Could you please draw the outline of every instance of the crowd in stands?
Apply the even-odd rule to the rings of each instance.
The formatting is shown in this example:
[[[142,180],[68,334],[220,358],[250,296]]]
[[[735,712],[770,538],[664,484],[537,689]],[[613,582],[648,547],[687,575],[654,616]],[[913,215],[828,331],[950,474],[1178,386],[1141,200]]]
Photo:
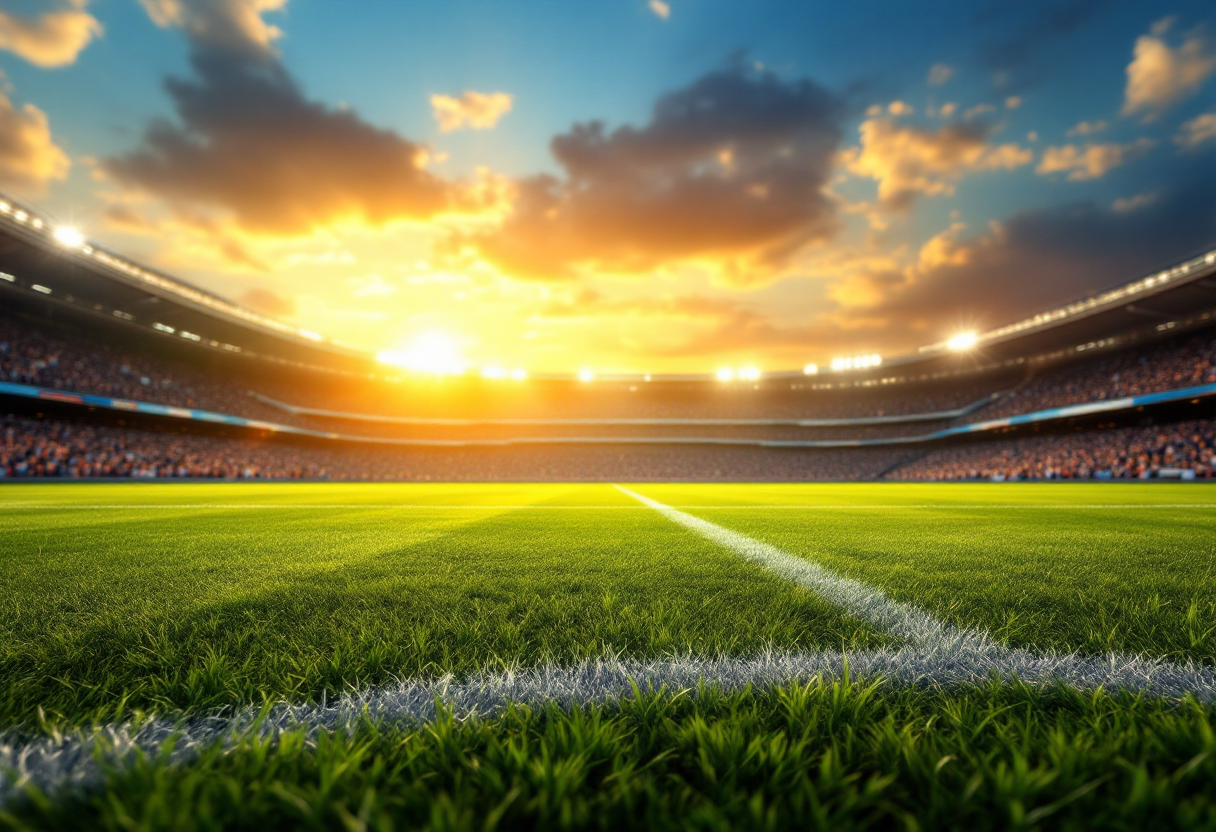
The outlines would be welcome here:
[[[899,385],[877,388],[813,390],[809,381],[752,384],[686,383],[636,384],[605,381],[585,384],[536,380],[522,384],[485,381],[479,378],[427,378],[397,382],[319,377],[306,384],[297,379],[279,384],[213,373],[176,361],[73,333],[59,331],[14,317],[0,315],[0,380],[69,391],[215,411],[245,417],[358,435],[399,435],[393,427],[379,423],[304,416],[264,403],[249,393],[251,388],[280,402],[334,411],[425,418],[552,419],[588,418],[795,419],[827,419],[910,415],[962,408],[1014,384],[1009,378],[988,378],[937,385]]]
[[[0,477],[93,478],[172,478],[281,479],[324,478],[327,472],[315,461],[287,446],[217,438],[167,434],[69,423],[8,417],[0,425]]]
[[[1216,433],[1213,422],[1192,420],[1171,425],[1098,430],[1076,433],[976,442],[968,445],[940,448],[887,474],[888,479],[915,480],[954,480],[977,479],[1000,480],[1147,479],[1165,477],[1208,479],[1216,477]]]
[[[976,421],[1071,405],[1216,383],[1216,339],[1209,330],[1192,336],[1134,350],[1123,351],[1107,356],[1071,363],[1043,371],[997,402],[971,415],[967,421]]]
[[[664,444],[642,445],[534,445],[457,448],[409,448],[339,443],[304,445],[131,430],[9,417],[5,422],[0,471],[6,477],[165,477],[387,479],[723,479],[732,480],[865,479],[881,476],[906,479],[1049,479],[1153,477],[1177,469],[1205,478],[1213,475],[1212,425],[1202,423],[1002,439],[936,448],[803,449]],[[388,412],[418,418],[497,419],[825,419],[932,412],[965,406],[1012,384],[999,376],[936,386],[908,385],[848,390],[810,390],[807,383],[747,385],[692,383],[500,383],[461,379],[402,382],[332,379],[306,384],[284,380],[273,388],[262,375],[260,392],[298,404],[352,412]],[[351,435],[437,439],[496,439],[562,436],[795,440],[864,439],[924,435],[952,424],[942,420],[851,427],[631,425],[405,425],[293,414],[249,393],[249,380],[0,314],[0,380],[227,413]],[[1216,382],[1216,339],[1210,331],[1044,369],[957,423]]]
[[[0,478],[175,478],[481,481],[485,480],[587,480],[591,481],[698,480],[780,481],[815,479],[872,479],[910,455],[905,449],[778,449],[701,446],[694,447],[670,446],[531,445],[481,448],[433,448],[411,449],[301,446],[277,442],[176,434],[9,417],[0,423]]]
[[[22,320],[0,316],[0,381],[190,408],[194,408],[282,422],[296,422],[280,410],[265,405],[253,398],[243,386],[174,361],[90,339],[45,330]]]

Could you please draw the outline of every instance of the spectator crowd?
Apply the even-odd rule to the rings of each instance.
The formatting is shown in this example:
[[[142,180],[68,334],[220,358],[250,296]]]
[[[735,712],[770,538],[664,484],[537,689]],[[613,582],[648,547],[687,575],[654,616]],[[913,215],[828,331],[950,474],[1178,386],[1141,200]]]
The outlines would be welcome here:
[[[1026,479],[1145,478],[1183,469],[1204,478],[1213,476],[1212,425],[1203,423],[991,440],[924,451],[903,448],[821,449],[662,444],[638,445],[528,445],[457,448],[404,448],[337,443],[307,445],[131,430],[9,417],[4,423],[0,475],[7,477],[138,477],[396,479],[702,479],[769,480],[894,478],[899,479]],[[468,419],[746,419],[835,418],[934,412],[977,401],[1010,381],[996,377],[938,386],[905,385],[847,390],[811,390],[802,384],[749,386],[687,383],[657,385],[484,382],[480,378],[394,384],[383,380],[329,379],[312,384],[283,382],[268,391],[277,398],[337,411],[370,412],[399,404],[398,416]],[[674,438],[855,439],[919,435],[948,426],[944,421],[846,427],[626,425],[402,425],[295,415],[256,399],[242,380],[177,361],[71,334],[64,334],[0,314],[0,380],[213,411],[364,436],[460,439],[552,438],[566,436]],[[1005,396],[958,421],[963,422],[1216,382],[1216,340],[1210,330],[1190,336],[1041,370]]]
[[[934,450],[917,460],[887,474],[888,479],[933,480],[995,479],[1000,481],[1074,479],[1148,479],[1166,476],[1205,479],[1216,477],[1216,437],[1212,421],[1188,421],[1172,425],[1099,430],[1077,433],[986,441]]]
[[[1031,378],[1018,388],[991,405],[971,414],[966,421],[978,421],[1059,407],[1216,383],[1216,339],[1210,330],[1199,334],[1136,350],[1126,350],[1108,356],[1066,364],[1045,371]]]
[[[907,450],[873,449],[780,449],[745,447],[637,445],[535,445],[459,448],[370,448],[358,446],[304,446],[277,442],[175,434],[8,417],[0,423],[0,478],[139,478],[278,479],[500,481],[557,480],[715,480],[762,481],[871,479],[908,456]]]

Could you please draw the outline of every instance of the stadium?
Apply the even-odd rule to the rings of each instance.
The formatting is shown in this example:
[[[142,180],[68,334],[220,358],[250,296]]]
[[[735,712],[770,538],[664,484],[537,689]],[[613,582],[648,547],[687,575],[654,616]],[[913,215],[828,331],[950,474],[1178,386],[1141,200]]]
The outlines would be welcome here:
[[[1082,0],[824,4],[715,0],[370,4],[366,9],[297,0],[0,0],[0,831],[488,830],[1216,830],[1216,189],[1213,10],[1200,2],[1098,4]]]
[[[397,374],[376,357],[331,343],[123,258],[9,200],[0,203],[0,228],[4,231],[3,399],[7,418],[4,472],[7,477],[293,479],[379,481],[699,481],[1157,479],[1211,479],[1216,465],[1216,251],[1204,252],[1156,272],[989,331],[964,334],[906,355],[775,372],[747,371],[698,375],[529,375],[491,368],[453,376]]]

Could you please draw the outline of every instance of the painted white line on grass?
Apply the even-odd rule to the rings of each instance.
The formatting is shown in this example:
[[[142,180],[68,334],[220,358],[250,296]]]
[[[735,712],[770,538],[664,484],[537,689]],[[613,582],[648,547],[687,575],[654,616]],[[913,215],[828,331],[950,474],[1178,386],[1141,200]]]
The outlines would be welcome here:
[[[102,766],[129,765],[141,756],[182,764],[217,743],[229,748],[248,738],[274,739],[285,732],[348,732],[368,720],[410,728],[434,719],[437,700],[459,718],[496,715],[509,705],[572,707],[597,703],[611,704],[634,697],[634,685],[644,693],[662,690],[695,694],[702,684],[727,692],[751,686],[758,691],[784,684],[851,679],[884,680],[895,685],[977,686],[994,680],[1038,685],[1067,684],[1084,691],[1104,689],[1175,699],[1191,696],[1202,702],[1216,702],[1216,669],[1149,661],[1034,654],[1028,651],[999,648],[959,651],[923,645],[899,649],[859,651],[847,653],[771,651],[754,657],[682,658],[647,661],[609,659],[593,660],[571,667],[545,666],[521,671],[476,676],[462,683],[449,678],[413,681],[351,693],[329,703],[298,705],[281,703],[264,710],[246,708],[221,716],[180,720],[161,719],[63,731],[42,738],[0,737],[0,800],[0,806],[31,785],[49,794],[64,788],[100,786]],[[171,753],[164,750],[169,739],[174,739]]]
[[[911,643],[953,649],[964,646],[985,647],[991,643],[986,634],[949,627],[918,608],[893,600],[881,590],[839,575],[812,561],[792,555],[774,546],[678,510],[617,484],[617,489],[676,523],[792,582],[807,588],[860,619],[877,626],[886,632]]]

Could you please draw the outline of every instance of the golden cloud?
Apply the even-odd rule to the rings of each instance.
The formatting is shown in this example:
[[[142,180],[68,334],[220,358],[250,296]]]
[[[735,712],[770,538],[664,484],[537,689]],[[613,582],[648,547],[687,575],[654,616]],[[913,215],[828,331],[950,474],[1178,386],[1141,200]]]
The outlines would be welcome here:
[[[486,93],[471,91],[465,91],[458,97],[437,94],[431,96],[430,102],[441,132],[449,132],[467,128],[481,130],[493,128],[502,117],[512,109],[513,97],[504,92]]]
[[[1174,143],[1187,150],[1191,150],[1216,139],[1216,112],[1202,114],[1182,124],[1174,139]]]
[[[1033,152],[1012,143],[995,146],[990,143],[991,128],[985,125],[947,125],[935,130],[901,124],[890,118],[871,118],[860,125],[861,146],[843,154],[844,162],[852,173],[877,180],[879,200],[890,210],[908,210],[917,195],[949,195],[954,193],[956,183],[967,173],[995,169],[1013,169],[1029,163],[1033,157]]]
[[[1135,44],[1133,60],[1126,69],[1127,79],[1122,115],[1145,113],[1144,120],[1150,121],[1179,100],[1197,91],[1216,69],[1216,52],[1208,41],[1198,33],[1189,34],[1177,48],[1171,48],[1164,39],[1172,23],[1172,19],[1166,18],[1155,24],[1151,32],[1138,38]]]
[[[243,231],[284,236],[305,234],[347,219],[377,225],[396,220],[432,218],[467,199],[456,187],[425,170],[426,149],[392,131],[370,125],[349,109],[333,109],[307,98],[275,56],[260,52],[260,41],[247,41],[244,49],[224,40],[221,47],[212,46],[218,36],[241,38],[248,27],[239,15],[224,28],[210,27],[195,35],[196,25],[186,25],[194,43],[191,60],[198,80],[169,79],[165,82],[181,123],[157,120],[148,127],[139,148],[101,161],[101,171],[126,191],[156,198],[178,213],[222,212],[232,216]],[[231,9],[265,8],[267,3],[229,3]],[[251,36],[265,36],[255,29]]]
[[[1081,181],[1099,178],[1112,169],[1141,156],[1154,146],[1155,142],[1145,137],[1124,145],[1112,143],[1088,144],[1083,148],[1071,144],[1046,148],[1036,171],[1043,175],[1067,171],[1069,181]]]
[[[471,252],[511,276],[538,279],[570,279],[584,272],[639,274],[676,263],[698,263],[729,283],[746,284],[772,279],[807,245],[829,238],[836,230],[835,203],[825,192],[840,135],[838,123],[844,108],[835,96],[810,81],[786,81],[773,74],[735,66],[711,74],[657,101],[650,122],[642,127],[625,126],[609,133],[601,122],[579,124],[553,139],[551,148],[566,177],[538,176],[515,183],[512,212],[497,230],[453,239],[453,247]]]
[[[654,14],[663,20],[668,20],[670,16],[671,10],[670,5],[662,0],[649,0],[648,7]]]
[[[281,36],[281,30],[263,21],[262,14],[283,9],[289,0],[140,0],[141,4],[155,24],[163,28],[179,28],[185,31],[193,43],[215,49],[263,52],[269,52],[273,41]]]
[[[4,93],[0,91],[0,180],[8,186],[41,193],[49,182],[66,179],[72,162],[63,150],[54,143],[46,114],[30,103],[18,109]]]
[[[1070,137],[1081,136],[1085,136],[1099,133],[1107,129],[1108,125],[1106,121],[1102,120],[1097,120],[1092,122],[1084,121],[1080,122],[1068,130],[1066,135]]]
[[[44,68],[60,67],[71,64],[95,37],[100,37],[104,30],[99,21],[85,10],[86,0],[72,0],[68,8],[46,12],[31,20],[0,10],[0,49],[14,53],[31,63]]]

